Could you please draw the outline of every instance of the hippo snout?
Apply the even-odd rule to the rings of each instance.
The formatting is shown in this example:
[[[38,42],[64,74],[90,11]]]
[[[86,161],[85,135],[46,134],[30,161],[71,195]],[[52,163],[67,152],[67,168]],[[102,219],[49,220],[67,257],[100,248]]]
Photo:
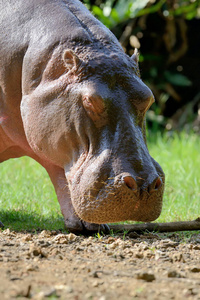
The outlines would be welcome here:
[[[116,176],[108,178],[106,181],[95,182],[87,187],[87,183],[84,184],[85,188],[84,192],[76,193],[76,188],[72,189],[72,201],[76,212],[81,219],[88,222],[101,224],[104,223],[109,223],[130,220],[147,222],[152,221],[159,217],[162,207],[162,198],[164,187],[164,177],[163,179],[157,174],[150,174],[146,180],[139,177],[138,178],[129,173],[122,173]]]

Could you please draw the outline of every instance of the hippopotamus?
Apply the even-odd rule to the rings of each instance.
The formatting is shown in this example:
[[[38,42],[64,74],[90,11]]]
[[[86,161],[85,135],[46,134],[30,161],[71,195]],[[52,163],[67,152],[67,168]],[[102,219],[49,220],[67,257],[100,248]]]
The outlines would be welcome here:
[[[137,52],[131,57],[126,54],[115,36],[101,22],[97,20],[79,0],[3,0],[0,5],[0,162],[23,156],[29,156],[38,162],[46,169],[54,186],[67,229],[72,232],[94,232],[98,230],[108,230],[108,223],[129,220],[147,222],[155,220],[161,213],[165,177],[161,167],[149,154],[145,133],[145,114],[154,101],[154,97],[151,91],[140,79]]]

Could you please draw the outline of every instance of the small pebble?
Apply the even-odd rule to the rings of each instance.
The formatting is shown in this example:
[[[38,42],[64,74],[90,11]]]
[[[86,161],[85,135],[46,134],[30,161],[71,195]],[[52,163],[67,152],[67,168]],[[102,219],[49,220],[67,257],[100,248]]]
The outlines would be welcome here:
[[[136,279],[143,280],[149,282],[151,282],[155,280],[156,279],[154,274],[145,272],[140,273],[136,274]]]

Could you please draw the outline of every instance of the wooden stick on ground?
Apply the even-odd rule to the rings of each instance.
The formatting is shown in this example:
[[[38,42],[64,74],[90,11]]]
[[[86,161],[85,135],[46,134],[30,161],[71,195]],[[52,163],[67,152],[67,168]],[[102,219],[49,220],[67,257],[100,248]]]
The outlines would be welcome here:
[[[200,230],[200,218],[195,219],[197,220],[189,221],[172,222],[164,223],[154,223],[134,224],[127,224],[113,225],[109,225],[110,229],[114,231],[115,232],[122,232],[126,231],[131,232],[142,232],[146,231],[153,232],[151,231],[162,232],[168,232],[181,231],[185,231]],[[0,221],[0,228],[1,228],[5,227],[4,226]]]
[[[168,232],[181,231],[185,231],[200,230],[200,218],[195,219],[197,220],[189,221],[172,222],[164,223],[154,223],[134,224],[127,224],[113,225],[109,225],[110,229],[114,231],[115,232],[122,232],[126,231],[131,232],[143,232],[146,230],[150,232],[152,231],[161,232]]]

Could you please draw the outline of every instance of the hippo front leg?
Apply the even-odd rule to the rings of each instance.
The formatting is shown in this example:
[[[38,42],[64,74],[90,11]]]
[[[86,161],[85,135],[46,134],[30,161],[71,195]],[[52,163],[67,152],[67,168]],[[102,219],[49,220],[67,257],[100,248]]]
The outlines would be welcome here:
[[[109,232],[109,226],[106,224],[95,224],[86,222],[80,219],[77,215],[73,207],[70,197],[70,195],[65,176],[64,171],[62,168],[52,165],[48,165],[47,167],[46,165],[44,166],[48,173],[54,186],[57,196],[65,222],[65,226],[67,230],[74,233],[91,234],[97,232]]]

